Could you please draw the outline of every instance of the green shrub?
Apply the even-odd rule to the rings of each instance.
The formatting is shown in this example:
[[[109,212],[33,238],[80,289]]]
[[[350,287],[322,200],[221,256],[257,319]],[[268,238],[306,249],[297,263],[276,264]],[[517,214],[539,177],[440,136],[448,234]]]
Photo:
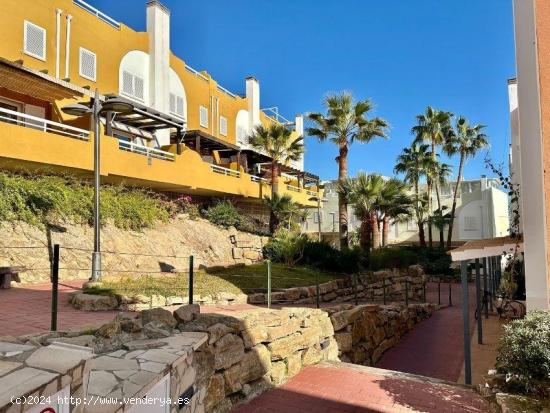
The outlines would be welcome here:
[[[245,214],[239,210],[228,200],[219,200],[203,211],[203,216],[208,220],[214,224],[226,228],[232,226],[241,231],[263,235],[268,234],[268,230],[262,222]]]
[[[497,370],[508,375],[513,379],[509,383],[515,383],[522,392],[548,397],[550,385],[550,312],[539,310],[528,313],[524,319],[514,321],[504,326],[504,332],[499,343],[497,361]]]
[[[288,267],[293,267],[303,258],[305,245],[307,244],[307,238],[303,235],[295,231],[282,228],[275,233],[273,238],[269,241],[264,250],[269,258],[274,261],[283,262]]]
[[[304,247],[304,256],[303,260],[304,264],[318,268],[324,271],[343,273],[354,273],[360,270],[364,265],[364,255],[360,248],[357,247],[345,249],[341,251],[335,248],[325,241],[316,241],[308,240]]]
[[[411,265],[419,263],[418,255],[411,251],[405,248],[394,247],[387,247],[372,251],[369,260],[369,266],[371,270],[376,271],[381,269],[400,268],[406,268]]]

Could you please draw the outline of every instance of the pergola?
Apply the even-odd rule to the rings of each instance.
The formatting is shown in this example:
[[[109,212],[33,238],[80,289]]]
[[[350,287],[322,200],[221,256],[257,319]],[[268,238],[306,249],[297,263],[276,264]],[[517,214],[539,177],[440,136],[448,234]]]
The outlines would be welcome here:
[[[470,333],[469,297],[468,280],[468,263],[474,260],[476,279],[476,309],[482,309],[482,287],[484,295],[487,292],[494,296],[499,288],[501,277],[501,260],[503,255],[518,252],[523,252],[523,244],[521,238],[514,238],[509,236],[489,239],[470,241],[457,248],[453,249],[449,253],[453,262],[460,262],[461,269],[462,301],[464,343],[465,383],[471,385],[471,356]],[[483,344],[483,328],[482,315],[478,313],[477,322],[477,338],[478,344]],[[485,306],[484,318],[489,318],[489,308]],[[480,262],[483,262],[483,276],[480,271]],[[493,302],[491,298],[488,303],[492,311]],[[483,287],[480,285],[483,278]]]

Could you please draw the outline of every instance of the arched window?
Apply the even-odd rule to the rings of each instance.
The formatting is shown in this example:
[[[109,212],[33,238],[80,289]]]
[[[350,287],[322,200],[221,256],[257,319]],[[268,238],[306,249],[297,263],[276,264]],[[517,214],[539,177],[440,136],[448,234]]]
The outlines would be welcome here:
[[[236,137],[238,145],[248,145],[248,137],[250,133],[249,126],[249,114],[247,110],[239,110],[236,117]]]
[[[145,104],[149,104],[148,82],[149,84],[149,55],[142,51],[135,50],[129,52],[122,58],[119,69],[119,91],[120,95],[133,99]]]
[[[187,106],[186,95],[184,87],[179,77],[175,71],[170,67],[169,84],[169,110],[170,114],[177,116],[183,119],[187,119]]]

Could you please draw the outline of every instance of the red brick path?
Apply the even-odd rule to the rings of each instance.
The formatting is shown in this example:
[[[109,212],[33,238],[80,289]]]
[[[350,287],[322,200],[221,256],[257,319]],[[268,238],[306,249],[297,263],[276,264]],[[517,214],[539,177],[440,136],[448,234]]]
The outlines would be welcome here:
[[[475,413],[489,412],[489,405],[475,391],[459,386],[450,386],[379,369],[367,368],[341,363],[325,364],[307,367],[285,384],[254,399],[248,404],[239,406],[232,411],[236,413],[356,413],[379,412]]]

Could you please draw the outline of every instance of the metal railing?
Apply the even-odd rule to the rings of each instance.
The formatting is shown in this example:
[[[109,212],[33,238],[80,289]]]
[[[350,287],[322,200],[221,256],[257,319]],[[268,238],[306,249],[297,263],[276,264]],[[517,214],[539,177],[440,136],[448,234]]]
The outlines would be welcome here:
[[[302,191],[303,190],[299,187],[293,186],[294,185],[289,185],[287,184],[286,186],[287,190],[294,192],[301,193]]]
[[[226,94],[235,99],[235,98],[239,97],[237,95],[231,92],[225,88],[218,84],[217,87],[217,89]]]
[[[174,161],[176,156],[172,153],[157,149],[137,144],[130,142],[119,140],[119,149],[127,151],[152,158],[170,161]]]
[[[185,65],[185,69],[189,72],[195,75],[203,80],[208,81],[209,81],[209,78],[204,75],[195,69],[188,65]]]
[[[210,165],[211,169],[214,173],[217,173],[222,174],[228,176],[240,178],[240,172],[227,168],[216,165]]]
[[[48,120],[42,118],[11,110],[0,108],[0,121],[39,130],[58,134],[81,140],[89,140],[89,131],[71,126]]]
[[[269,184],[269,180],[265,178],[260,177],[253,175],[251,177],[251,181],[254,182],[260,182],[264,183]]]
[[[73,3],[78,6],[90,13],[94,15],[99,19],[113,27],[120,30],[120,23],[104,13],[82,0],[73,0]]]
[[[318,194],[317,192],[309,190],[305,190],[306,194],[312,196],[317,196]]]
[[[267,108],[260,109],[267,117],[276,122],[288,125],[292,125],[295,123],[282,116],[279,112],[278,107],[271,107]]]

